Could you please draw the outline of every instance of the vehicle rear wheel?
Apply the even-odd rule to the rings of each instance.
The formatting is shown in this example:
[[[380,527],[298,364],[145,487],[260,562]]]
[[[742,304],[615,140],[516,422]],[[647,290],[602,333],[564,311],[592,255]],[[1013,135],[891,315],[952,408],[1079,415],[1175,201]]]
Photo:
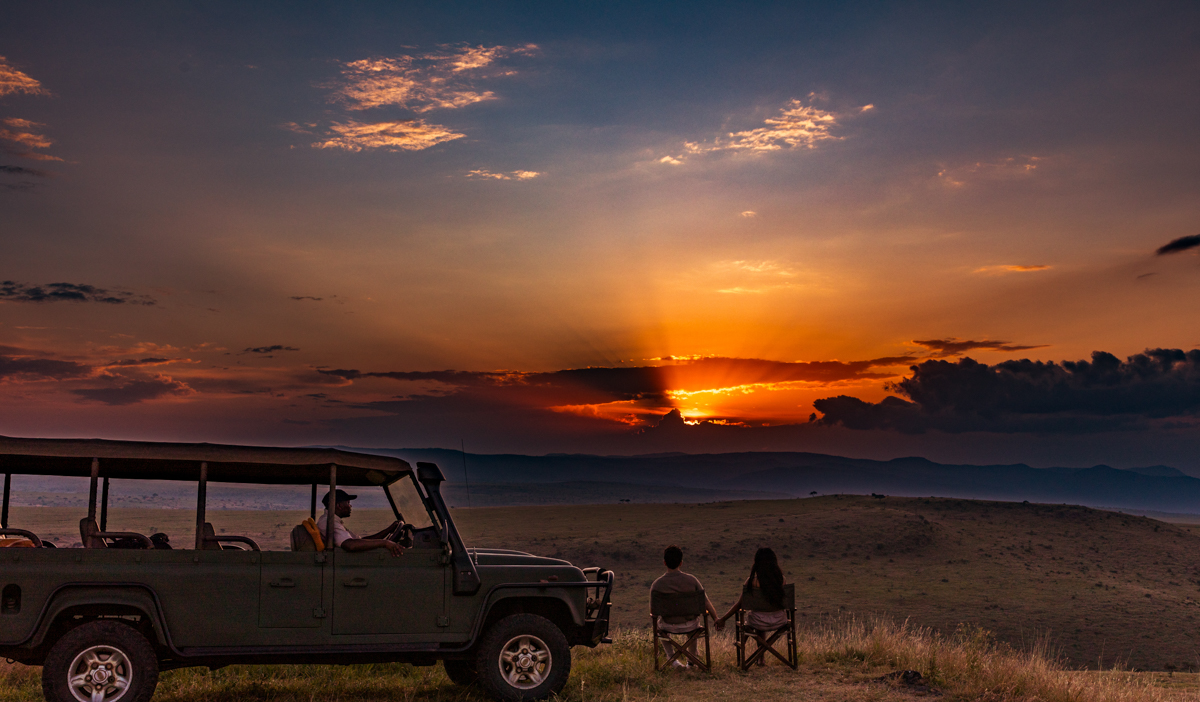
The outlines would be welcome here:
[[[515,614],[500,620],[490,628],[479,645],[476,662],[480,684],[494,697],[505,702],[520,702],[545,698],[561,691],[567,682],[571,665],[571,652],[565,636],[555,624],[546,618],[532,614]]]
[[[154,693],[158,679],[158,664],[154,650],[146,638],[130,626],[113,621],[94,621],[80,626],[68,632],[53,645],[44,661],[42,679],[43,694],[48,702],[148,702]]]
[[[443,664],[446,675],[453,683],[463,686],[469,686],[478,682],[478,675],[476,669],[474,660],[443,660]]]

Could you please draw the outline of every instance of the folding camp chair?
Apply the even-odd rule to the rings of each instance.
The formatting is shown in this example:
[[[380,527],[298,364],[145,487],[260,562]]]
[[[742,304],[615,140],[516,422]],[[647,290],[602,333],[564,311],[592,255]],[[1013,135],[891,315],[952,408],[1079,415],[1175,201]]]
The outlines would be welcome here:
[[[786,624],[777,629],[763,632],[747,625],[747,612],[752,610],[762,612],[776,611],[776,607],[767,601],[764,593],[759,588],[753,588],[748,585],[744,587],[741,604],[736,614],[735,635],[735,646],[737,654],[737,664],[744,672],[756,663],[765,664],[765,656],[768,652],[793,669],[797,669],[798,659],[795,625],[795,586],[787,583],[784,587],[784,610],[787,614]],[[773,647],[780,638],[786,638],[787,652],[786,657]],[[755,649],[748,652],[747,647],[752,640],[755,644]]]
[[[655,669],[661,671],[682,656],[692,663],[705,671],[710,671],[711,664],[709,630],[705,591],[700,590],[695,592],[685,593],[671,593],[651,592],[651,615],[654,641]],[[700,618],[703,623],[699,626],[687,632],[668,632],[661,629],[659,623],[659,617],[677,617]],[[702,635],[705,650],[703,661],[687,648],[698,642]],[[665,643],[669,643],[677,650],[672,654],[668,654]],[[659,651],[661,645],[666,660],[659,664]],[[675,637],[684,637],[681,643]]]

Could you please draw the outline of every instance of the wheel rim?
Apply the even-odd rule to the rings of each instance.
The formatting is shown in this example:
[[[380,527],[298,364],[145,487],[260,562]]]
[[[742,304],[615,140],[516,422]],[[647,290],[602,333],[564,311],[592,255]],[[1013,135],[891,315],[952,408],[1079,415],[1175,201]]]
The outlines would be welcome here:
[[[133,680],[132,666],[128,657],[123,651],[111,646],[99,645],[88,648],[76,655],[68,669],[68,687],[74,698],[80,702],[115,702],[125,696]]]
[[[528,635],[521,635],[513,638],[502,647],[498,660],[501,673],[507,683],[514,688],[525,690],[533,689],[545,682],[551,671],[553,663],[551,654],[545,642],[536,636]]]

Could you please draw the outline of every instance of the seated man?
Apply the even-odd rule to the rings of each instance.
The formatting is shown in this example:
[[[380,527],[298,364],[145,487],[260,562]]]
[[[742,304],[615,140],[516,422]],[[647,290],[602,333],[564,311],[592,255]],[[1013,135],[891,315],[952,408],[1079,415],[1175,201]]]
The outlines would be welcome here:
[[[400,526],[400,522],[394,522],[388,527],[375,534],[360,538],[344,526],[342,519],[350,516],[352,512],[351,500],[356,499],[357,495],[351,495],[337,488],[335,498],[333,524],[333,545],[350,552],[359,552],[382,548],[386,549],[394,556],[401,556],[405,549],[397,543],[386,538]],[[323,539],[328,542],[330,538],[326,532],[329,521],[329,496],[328,492],[321,502],[327,507],[317,520],[317,525]]]
[[[652,583],[650,592],[660,592],[668,594],[701,591],[705,589],[696,577],[680,570],[683,554],[679,547],[672,545],[664,550],[664,561],[667,571]],[[678,617],[660,617],[659,630],[670,633],[687,633],[702,626],[701,616],[692,618]],[[718,616],[710,599],[705,596],[705,609],[715,621]],[[668,657],[674,655],[675,651],[674,645],[664,640],[663,644]],[[690,653],[697,655],[696,647],[697,642],[693,640],[687,647]],[[687,663],[677,660],[671,663],[676,667],[687,667]]]

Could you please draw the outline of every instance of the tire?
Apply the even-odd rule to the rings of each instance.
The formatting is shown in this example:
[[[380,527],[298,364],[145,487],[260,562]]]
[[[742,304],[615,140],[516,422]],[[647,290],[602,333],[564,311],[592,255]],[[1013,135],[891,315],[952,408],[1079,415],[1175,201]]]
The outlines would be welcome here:
[[[454,683],[461,686],[469,686],[478,683],[478,675],[476,669],[476,661],[472,659],[470,660],[443,660],[443,664],[445,672],[448,678]]]
[[[500,620],[487,631],[478,648],[475,666],[480,684],[493,697],[504,702],[520,702],[545,698],[562,690],[569,676],[571,664],[571,651],[563,632],[550,620],[534,614],[515,614]]]
[[[48,702],[90,702],[94,699],[101,699],[105,702],[149,702],[156,688],[158,680],[158,663],[154,649],[144,636],[130,626],[113,621],[94,621],[70,630],[52,646],[43,664],[42,682],[43,694]],[[103,697],[93,698],[97,672],[110,683],[103,687]]]

